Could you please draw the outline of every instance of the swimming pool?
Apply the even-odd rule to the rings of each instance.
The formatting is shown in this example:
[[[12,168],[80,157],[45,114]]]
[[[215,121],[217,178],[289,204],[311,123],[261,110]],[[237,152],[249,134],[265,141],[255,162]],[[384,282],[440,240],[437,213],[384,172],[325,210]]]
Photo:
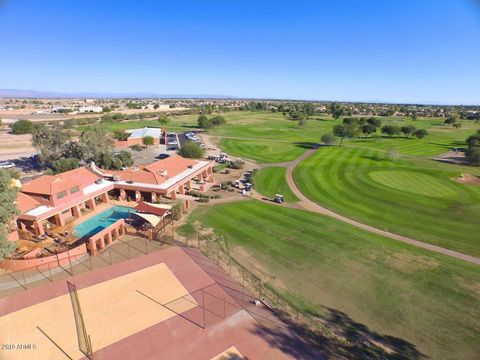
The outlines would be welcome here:
[[[114,206],[102,212],[74,227],[73,232],[73,236],[80,237],[80,238],[89,237],[101,231],[117,221],[116,220],[129,218],[129,213],[137,212],[133,208],[121,206]]]

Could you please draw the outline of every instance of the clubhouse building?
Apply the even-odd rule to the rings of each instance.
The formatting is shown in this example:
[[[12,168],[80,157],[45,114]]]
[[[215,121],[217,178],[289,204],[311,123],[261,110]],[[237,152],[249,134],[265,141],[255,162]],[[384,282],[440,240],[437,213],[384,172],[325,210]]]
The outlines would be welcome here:
[[[17,206],[20,212],[15,221],[16,229],[8,236],[12,240],[18,240],[29,243],[36,239],[36,243],[61,231],[62,235],[70,222],[81,223],[83,217],[88,218],[95,214],[112,206],[118,202],[133,208],[143,204],[142,209],[154,209],[155,205],[159,208],[163,205],[158,203],[170,203],[174,200],[182,201],[184,209],[189,209],[191,197],[186,195],[189,190],[206,191],[214,182],[213,173],[214,161],[188,159],[175,155],[163,160],[159,160],[148,165],[141,165],[125,170],[106,170],[99,168],[94,164],[55,175],[43,175],[22,186],[17,196]],[[98,243],[93,235],[89,239],[76,239],[74,231],[69,236],[86,244],[89,251],[93,253],[125,234],[125,219],[120,219],[115,228],[104,230]],[[147,214],[142,214],[143,218],[148,219]],[[169,207],[163,204],[164,210]]]

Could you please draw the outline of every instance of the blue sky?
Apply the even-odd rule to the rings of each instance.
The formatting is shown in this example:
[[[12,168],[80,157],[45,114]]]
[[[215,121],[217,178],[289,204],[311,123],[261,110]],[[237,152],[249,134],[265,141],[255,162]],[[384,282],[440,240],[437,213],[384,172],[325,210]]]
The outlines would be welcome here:
[[[197,94],[228,95],[244,97],[364,101],[459,103],[480,104],[480,3],[473,0],[352,0],[304,1],[194,0],[120,1],[102,0],[52,1],[0,0],[0,88],[4,88],[73,92],[153,92],[161,94]]]

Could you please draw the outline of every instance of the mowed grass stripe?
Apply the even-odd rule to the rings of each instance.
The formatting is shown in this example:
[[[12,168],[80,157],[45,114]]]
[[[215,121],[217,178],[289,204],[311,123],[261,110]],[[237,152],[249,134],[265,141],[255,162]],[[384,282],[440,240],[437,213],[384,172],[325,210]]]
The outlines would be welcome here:
[[[349,330],[361,329],[374,332],[381,338],[385,334],[410,342],[431,359],[472,359],[478,353],[480,336],[480,308],[477,303],[480,292],[480,273],[475,265],[420,249],[366,232],[330,218],[310,212],[265,204],[257,201],[248,201],[201,208],[192,213],[191,221],[198,221],[217,232],[226,234],[234,255],[242,258],[251,269],[256,269],[268,279],[275,275],[275,282],[284,293],[306,309],[327,318],[331,308],[344,312],[356,322]]]
[[[269,198],[274,199],[275,194],[279,194],[283,195],[286,202],[295,202],[299,200],[293,193],[288,185],[286,181],[286,168],[282,167],[267,167],[259,170],[255,176],[255,190],[261,194]]]
[[[273,163],[278,162],[291,161],[297,158],[307,150],[307,147],[298,146],[294,143],[283,143],[261,140],[250,140],[228,139],[222,139],[220,143],[221,149],[228,153],[228,154],[253,160],[262,163]]]
[[[429,168],[422,160],[412,159],[389,159],[385,155],[369,149],[332,147],[319,149],[314,155],[304,161],[295,169],[294,174],[297,185],[306,196],[322,205],[349,217],[380,228],[475,256],[480,256],[480,192],[480,188],[457,183],[451,180],[464,170],[453,165],[437,163]],[[375,181],[374,176],[379,172],[383,175],[382,179]]]

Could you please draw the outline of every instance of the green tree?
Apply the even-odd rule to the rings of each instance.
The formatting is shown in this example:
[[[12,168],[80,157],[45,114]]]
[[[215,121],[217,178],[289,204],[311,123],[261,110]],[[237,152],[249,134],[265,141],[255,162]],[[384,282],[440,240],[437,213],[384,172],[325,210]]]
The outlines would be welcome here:
[[[210,120],[213,125],[214,126],[218,126],[223,125],[227,122],[226,121],[224,117],[220,115],[219,115],[212,117]]]
[[[303,117],[299,120],[298,125],[300,127],[301,127],[305,126],[307,122],[305,117]]]
[[[110,168],[112,169],[119,170],[123,167],[123,163],[122,162],[118,157],[114,157],[112,160]]]
[[[13,217],[19,214],[16,203],[17,188],[13,187],[11,183],[11,177],[8,171],[4,169],[0,169],[0,260],[13,253],[16,248],[16,243],[12,242],[8,240],[8,235],[13,227]]]
[[[151,136],[146,136],[142,138],[142,142],[145,146],[149,146],[154,145],[154,138]]]
[[[169,123],[170,122],[170,118],[166,117],[168,116],[162,115],[157,119],[158,124],[165,125]]]
[[[300,120],[304,119],[304,114],[299,112],[293,111],[293,110],[289,112],[289,119],[294,120]]]
[[[419,139],[423,139],[424,137],[428,135],[428,134],[427,130],[423,129],[418,129],[414,131],[413,134],[415,136]]]
[[[369,135],[374,133],[378,130],[377,129],[374,125],[368,123],[361,125],[361,130],[365,137],[369,136]]]
[[[52,172],[56,174],[59,173],[75,169],[79,167],[79,159],[75,158],[63,158],[52,162],[51,165]]]
[[[99,162],[103,154],[110,153],[113,151],[113,146],[114,142],[112,136],[107,130],[107,129],[101,126],[94,127],[90,127],[83,131],[78,141],[81,155],[81,159],[87,162],[92,161]]]
[[[477,133],[468,137],[466,141],[468,146],[468,147],[465,152],[465,159],[472,164],[476,165],[480,165],[480,130],[477,130]]]
[[[400,129],[398,126],[390,125],[386,125],[381,128],[382,135],[383,134],[385,134],[391,137],[394,135],[397,135],[401,133]]]
[[[191,141],[187,141],[181,148],[179,152],[179,153],[182,157],[189,158],[202,158],[204,155],[204,150],[198,145],[200,144]]]
[[[17,134],[32,134],[34,131],[35,127],[33,123],[29,120],[18,120],[12,125],[11,130],[12,128],[12,133]]]
[[[465,159],[470,163],[476,165],[480,165],[480,147],[476,146],[477,147],[474,147],[466,149],[465,154]]]
[[[454,123],[453,126],[454,128],[458,129],[462,127],[462,124],[458,122],[456,123]]]
[[[49,127],[41,123],[35,130],[32,136],[32,146],[41,152],[41,158],[44,163],[49,163],[64,157],[70,134],[59,126],[55,126]],[[74,156],[73,154],[69,154],[70,156]]]
[[[409,137],[415,132],[416,128],[416,127],[412,125],[408,125],[406,126],[402,126],[400,129],[402,134],[403,134],[408,137]]]
[[[328,109],[329,109],[330,114],[336,119],[340,118],[345,112],[344,108],[339,104],[336,102],[334,102],[330,104]]]
[[[303,113],[305,118],[307,119],[314,114],[315,108],[313,103],[309,102],[302,104],[302,113]]]
[[[376,127],[376,128],[380,128],[382,124],[381,120],[377,118],[373,117],[371,117],[367,119],[367,123],[372,125]]]
[[[131,152],[124,150],[122,150],[115,156],[123,163],[121,164],[125,167],[129,167],[133,165],[134,164],[134,160],[133,156]]]
[[[209,128],[213,127],[213,125],[211,121],[204,115],[200,115],[197,120],[198,124],[198,126],[205,129],[209,129]]]
[[[328,146],[329,145],[333,144],[335,141],[336,140],[334,136],[330,134],[325,134],[321,136],[321,141],[323,144]]]
[[[332,132],[334,136],[339,137],[341,138],[340,145],[341,147],[345,138],[352,138],[358,136],[358,127],[357,127],[353,125],[347,125],[343,124],[341,125],[337,125],[333,128]]]
[[[456,123],[460,116],[458,112],[449,112],[447,116],[445,121],[443,121],[447,124],[452,124]]]
[[[127,140],[130,135],[130,134],[122,130],[119,130],[114,132],[114,138],[118,140],[124,141]]]

